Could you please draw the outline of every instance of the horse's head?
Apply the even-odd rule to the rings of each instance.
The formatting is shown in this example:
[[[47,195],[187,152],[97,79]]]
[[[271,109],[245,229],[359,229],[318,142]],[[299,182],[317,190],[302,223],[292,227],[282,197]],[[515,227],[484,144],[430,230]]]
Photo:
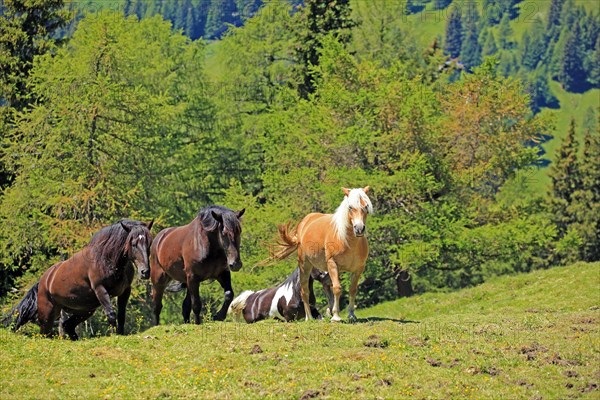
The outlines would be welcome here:
[[[342,188],[343,191],[346,197],[346,201],[348,209],[348,216],[349,222],[352,226],[355,237],[361,237],[365,234],[366,228],[366,223],[367,215],[373,212],[373,210],[371,202],[367,195],[369,191],[369,186],[362,188],[354,189]]]
[[[240,219],[246,210],[244,209],[237,212],[217,210],[211,210],[211,214],[218,224],[218,234],[219,242],[226,255],[227,261],[227,265],[230,271],[239,271],[242,267],[242,262],[240,256],[241,228]]]
[[[139,275],[143,279],[148,279],[150,274],[149,260],[150,250],[152,239],[150,231],[154,221],[153,219],[149,224],[143,224],[129,225],[121,221],[121,225],[128,234],[125,247],[125,252],[129,260],[133,263],[137,270]]]

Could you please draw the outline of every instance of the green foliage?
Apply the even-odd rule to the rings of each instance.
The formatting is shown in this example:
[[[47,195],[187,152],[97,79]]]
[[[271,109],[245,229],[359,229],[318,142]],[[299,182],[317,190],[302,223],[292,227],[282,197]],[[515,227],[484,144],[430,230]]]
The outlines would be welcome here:
[[[535,69],[542,59],[546,51],[546,44],[545,29],[542,22],[539,18],[536,18],[533,23],[531,31],[525,31],[520,45],[522,56],[521,66],[522,65],[531,70]]]
[[[481,41],[481,37],[479,42],[483,42],[483,46],[481,50],[481,56],[486,57],[492,56],[498,52],[498,49],[493,31],[488,31],[486,30],[481,33],[483,37],[485,32],[485,40]]]
[[[502,18],[498,30],[498,41],[501,49],[506,50],[512,48],[513,44],[510,38],[512,37],[513,32],[510,26],[510,18],[508,14],[505,14]]]
[[[556,79],[562,84],[565,90],[572,91],[577,90],[585,80],[585,71],[583,67],[583,56],[581,49],[579,36],[580,32],[577,28],[573,33],[569,28],[565,27],[558,42],[555,55],[558,63]]]
[[[573,193],[581,189],[581,180],[578,157],[577,155],[579,146],[576,139],[575,126],[575,121],[571,119],[571,124],[567,136],[563,141],[550,171],[552,182],[550,197],[552,217],[558,229],[560,236],[564,235],[567,231],[568,226],[574,222],[573,217],[568,209],[573,199]]]
[[[32,67],[34,57],[45,53],[52,49],[55,43],[51,35],[67,21],[68,15],[63,9],[63,0],[26,1],[22,0],[3,0],[2,5],[2,17],[0,23],[0,118],[4,113],[5,105],[20,110],[31,102],[27,86],[27,80]]]
[[[476,8],[474,8],[468,13],[464,24],[465,34],[460,53],[462,62],[467,71],[471,71],[473,67],[477,66],[481,64],[482,49],[479,40],[479,26],[480,18]],[[491,39],[494,40],[493,34],[490,34]]]
[[[462,46],[463,36],[463,26],[461,12],[459,7],[453,7],[447,22],[445,33],[445,38],[444,49],[446,54],[453,58],[459,57]]]
[[[452,0],[433,0],[433,8],[436,10],[441,10],[447,7],[451,4]]]
[[[202,71],[202,47],[179,34],[172,33],[168,24],[156,17],[138,23],[135,17],[123,18],[113,13],[105,13],[84,19],[69,45],[61,48],[54,56],[39,57],[31,74],[35,96],[43,101],[19,116],[5,143],[4,162],[18,177],[4,194],[0,208],[1,220],[12,222],[3,224],[1,255],[3,264],[8,270],[26,265],[36,270],[48,266],[49,261],[35,260],[65,256],[84,245],[94,230],[121,217],[140,218],[159,218],[160,222],[177,221],[194,214],[199,205],[209,200],[207,188],[218,186],[218,175],[211,172],[219,141],[210,132],[211,107],[206,94]]]
[[[302,98],[306,98],[315,91],[314,80],[319,78],[314,73],[313,68],[319,65],[319,56],[323,39],[329,35],[333,35],[341,43],[347,43],[350,39],[350,30],[355,24],[351,17],[350,0],[342,0],[331,2],[325,2],[317,0],[305,0],[303,5],[298,12],[299,23],[298,28],[298,41],[296,50],[299,61],[299,74],[300,78],[299,93]]]

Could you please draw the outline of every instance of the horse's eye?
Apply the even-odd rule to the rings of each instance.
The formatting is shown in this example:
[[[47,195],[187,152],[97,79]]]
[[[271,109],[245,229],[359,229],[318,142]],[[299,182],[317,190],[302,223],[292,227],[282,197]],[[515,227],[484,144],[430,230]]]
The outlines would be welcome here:
[[[353,206],[349,206],[349,210],[352,211],[354,210],[354,207]]]

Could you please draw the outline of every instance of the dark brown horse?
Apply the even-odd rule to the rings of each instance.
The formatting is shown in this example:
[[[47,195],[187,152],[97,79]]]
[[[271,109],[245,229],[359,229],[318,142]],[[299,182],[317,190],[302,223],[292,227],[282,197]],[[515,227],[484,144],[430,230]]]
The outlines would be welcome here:
[[[236,320],[244,319],[248,324],[269,318],[273,318],[287,322],[305,318],[305,310],[301,295],[300,269],[296,268],[292,274],[282,283],[276,286],[255,292],[247,290],[234,299],[229,308],[228,313],[233,315]],[[321,315],[316,308],[316,301],[313,289],[313,280],[319,281],[322,285],[328,300],[329,310],[332,308],[333,300],[332,283],[328,273],[313,269],[309,280],[309,288],[310,292],[309,299],[311,314],[313,318],[320,319]]]
[[[201,301],[199,295],[199,282],[215,278],[224,289],[224,303],[214,320],[224,320],[229,306],[234,296],[231,284],[231,271],[238,271],[242,266],[239,253],[241,230],[240,219],[245,210],[235,212],[225,207],[213,205],[202,209],[191,223],[184,226],[167,228],[158,233],[152,245],[150,260],[153,305],[155,317],[155,323],[159,325],[163,294],[171,279],[184,283],[188,289],[182,308],[184,322],[188,323],[193,309],[196,324],[200,323]]]
[[[71,315],[65,320],[60,319],[59,328],[62,333],[66,333],[73,341],[78,338],[75,330],[76,326],[88,319],[99,306],[103,307],[109,323],[120,334],[124,333],[125,312],[131,289],[131,284],[135,273],[133,263],[142,278],[148,278],[149,274],[148,256],[152,239],[150,233],[152,222],[148,224],[129,220],[123,220],[102,229],[94,235],[88,245],[69,259],[55,264],[47,270],[16,307],[18,313],[13,329],[15,330],[29,321],[38,320],[42,334],[51,335],[54,322],[63,310]],[[117,297],[118,314],[116,314],[111,303],[111,297]]]

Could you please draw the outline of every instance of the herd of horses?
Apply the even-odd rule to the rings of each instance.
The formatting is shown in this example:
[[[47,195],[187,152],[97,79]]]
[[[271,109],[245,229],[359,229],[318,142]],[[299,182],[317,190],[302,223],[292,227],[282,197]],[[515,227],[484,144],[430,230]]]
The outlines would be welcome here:
[[[112,329],[119,334],[124,334],[125,313],[136,269],[141,279],[150,279],[152,286],[152,304],[155,324],[159,324],[164,291],[174,281],[187,291],[182,307],[183,321],[188,323],[193,310],[195,323],[200,323],[201,301],[199,294],[199,284],[206,280],[217,280],[224,291],[224,303],[213,319],[223,321],[228,313],[249,323],[268,318],[287,320],[322,318],[315,307],[315,298],[312,286],[314,279],[322,284],[327,297],[332,321],[338,321],[341,290],[339,272],[351,272],[348,318],[355,318],[354,312],[358,281],[364,270],[368,252],[367,240],[365,236],[367,215],[373,212],[367,188],[343,189],[344,199],[333,214],[310,213],[293,230],[290,224],[278,226],[280,241],[271,257],[272,261],[284,259],[297,252],[298,266],[286,280],[278,286],[254,292],[246,291],[234,299],[230,273],[242,269],[240,255],[241,233],[241,218],[245,210],[237,211],[215,205],[203,208],[188,225],[163,229],[153,238],[150,232],[153,222],[122,220],[97,232],[87,246],[67,260],[56,263],[47,270],[12,311],[6,321],[15,331],[28,322],[38,322],[42,334],[51,336],[55,321],[59,318],[59,334],[74,340],[79,338],[74,328],[92,316],[96,309],[101,306]],[[116,314],[111,301],[112,297],[117,297],[117,310]]]

